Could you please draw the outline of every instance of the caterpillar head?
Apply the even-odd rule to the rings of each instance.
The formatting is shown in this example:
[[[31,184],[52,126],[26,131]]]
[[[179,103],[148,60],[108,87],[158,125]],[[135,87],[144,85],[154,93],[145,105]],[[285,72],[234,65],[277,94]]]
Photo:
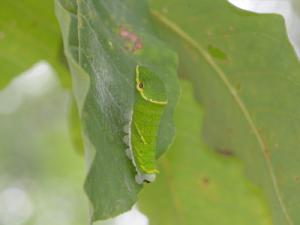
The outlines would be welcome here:
[[[163,105],[167,104],[167,96],[165,87],[163,81],[154,73],[148,69],[146,67],[137,65],[136,70],[136,89],[145,100],[156,104],[160,104]]]

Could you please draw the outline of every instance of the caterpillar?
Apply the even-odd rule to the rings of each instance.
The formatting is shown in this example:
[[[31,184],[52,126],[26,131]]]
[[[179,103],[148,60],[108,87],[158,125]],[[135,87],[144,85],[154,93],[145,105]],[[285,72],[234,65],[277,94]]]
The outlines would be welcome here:
[[[132,161],[137,173],[135,179],[138,184],[153,182],[159,172],[156,166],[156,151],[158,131],[162,115],[168,102],[166,90],[164,84],[157,75],[144,66],[137,65],[135,72],[135,88],[133,110],[125,116],[128,122],[124,127],[124,130],[126,134],[123,139],[124,143],[129,147],[126,150],[126,154]]]

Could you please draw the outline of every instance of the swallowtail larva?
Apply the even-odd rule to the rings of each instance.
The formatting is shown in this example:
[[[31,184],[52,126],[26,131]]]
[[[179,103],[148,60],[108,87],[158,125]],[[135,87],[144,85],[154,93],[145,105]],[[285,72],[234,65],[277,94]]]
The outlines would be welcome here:
[[[123,141],[128,145],[128,149],[126,151],[127,156],[132,160],[137,172],[135,179],[138,184],[142,184],[144,182],[153,182],[158,172],[156,165],[156,150],[158,130],[162,115],[167,104],[167,96],[164,84],[159,78],[158,76],[145,67],[136,65],[135,89],[133,111],[127,115],[128,123],[123,127],[126,134]]]

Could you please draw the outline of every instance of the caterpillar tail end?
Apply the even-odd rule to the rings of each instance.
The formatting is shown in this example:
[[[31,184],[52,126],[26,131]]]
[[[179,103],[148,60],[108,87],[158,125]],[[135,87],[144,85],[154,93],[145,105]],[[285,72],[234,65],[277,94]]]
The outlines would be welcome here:
[[[155,173],[149,174],[142,174],[138,173],[135,177],[135,179],[138,184],[149,183],[154,182],[156,178],[156,174]]]

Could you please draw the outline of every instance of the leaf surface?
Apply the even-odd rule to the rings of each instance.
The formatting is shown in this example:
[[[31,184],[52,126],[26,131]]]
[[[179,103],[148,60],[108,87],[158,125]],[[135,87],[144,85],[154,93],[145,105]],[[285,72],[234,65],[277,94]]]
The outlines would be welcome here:
[[[211,151],[203,141],[200,134],[203,121],[203,111],[193,97],[192,89],[192,85],[186,81],[181,81],[182,94],[175,113],[176,137],[172,146],[168,152],[160,161],[160,168],[161,174],[158,178],[157,182],[146,187],[141,196],[139,203],[140,208],[146,213],[150,220],[150,224],[161,225],[196,225],[200,224],[219,225],[230,225],[234,224],[253,225],[271,225],[271,218],[261,198],[261,193],[246,180],[243,174],[243,168],[240,161],[235,158],[232,152],[223,150],[220,155]]]
[[[174,52],[169,50],[163,43],[154,36],[147,4],[143,1],[138,0],[94,1],[78,1],[56,0],[56,13],[62,30],[66,55],[72,72],[74,92],[77,102],[82,123],[88,169],[87,178],[85,184],[85,189],[92,204],[92,220],[105,219],[119,214],[130,209],[137,199],[137,195],[142,186],[137,184],[134,179],[135,169],[125,153],[126,146],[123,142],[124,133],[123,128],[127,123],[125,115],[132,110],[135,83],[134,79],[136,64],[145,66],[160,76],[166,86],[168,98],[168,105],[161,122],[158,137],[158,148],[157,156],[161,155],[168,147],[173,139],[174,129],[172,118],[173,111],[179,94],[179,90],[176,71],[177,65],[177,58]]]
[[[283,19],[277,15],[260,15],[239,10],[223,0],[212,1],[208,0],[189,0],[185,1],[177,0],[168,1],[152,0],[153,15],[161,26],[161,35],[168,39],[180,53],[181,73],[189,77],[193,82],[197,97],[202,102],[205,111],[204,134],[206,140],[210,146],[217,150],[228,149],[236,153],[245,163],[246,172],[255,184],[262,188],[271,208],[274,224],[281,225],[293,225],[300,224],[300,194],[299,137],[300,107],[299,103],[300,89],[300,65],[286,35]]]
[[[1,17],[0,24],[0,65],[1,71],[0,88],[4,87],[10,80],[31,66],[38,61],[43,60],[47,60],[55,69],[58,73],[64,87],[70,87],[70,77],[67,71],[65,60],[63,54],[61,36],[54,12],[54,4],[52,0],[41,1],[33,0],[16,1],[4,0],[1,2],[0,13]]]

